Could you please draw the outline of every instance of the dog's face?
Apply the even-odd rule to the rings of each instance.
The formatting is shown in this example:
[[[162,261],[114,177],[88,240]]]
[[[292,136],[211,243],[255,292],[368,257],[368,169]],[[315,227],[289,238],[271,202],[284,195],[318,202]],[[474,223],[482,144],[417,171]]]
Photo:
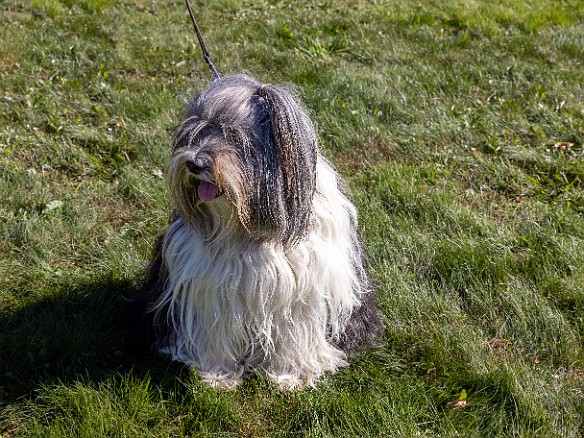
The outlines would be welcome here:
[[[262,85],[249,77],[238,75],[217,80],[206,90],[196,96],[188,107],[186,115],[176,134],[169,174],[172,197],[180,216],[192,226],[202,230],[210,239],[225,231],[225,226],[254,242],[272,241],[291,246],[304,237],[312,216],[312,202],[315,188],[317,151],[314,130],[298,102],[286,89],[276,86]]]

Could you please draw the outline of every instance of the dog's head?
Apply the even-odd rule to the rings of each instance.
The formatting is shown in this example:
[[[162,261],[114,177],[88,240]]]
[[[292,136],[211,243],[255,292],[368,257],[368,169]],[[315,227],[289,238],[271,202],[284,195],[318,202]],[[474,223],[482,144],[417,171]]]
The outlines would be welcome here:
[[[189,105],[183,122],[177,130],[169,172],[172,197],[180,216],[191,225],[215,235],[225,230],[216,229],[227,225],[251,240],[280,242],[287,246],[299,241],[305,234],[312,216],[312,200],[315,192],[317,151],[314,129],[297,99],[286,89],[280,86],[264,85],[247,76],[236,75],[215,80],[210,87],[197,95]]]

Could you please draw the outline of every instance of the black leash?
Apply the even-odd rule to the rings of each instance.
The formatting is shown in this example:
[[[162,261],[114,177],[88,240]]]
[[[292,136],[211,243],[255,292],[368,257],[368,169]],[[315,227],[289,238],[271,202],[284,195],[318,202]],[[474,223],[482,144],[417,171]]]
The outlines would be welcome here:
[[[205,61],[209,66],[213,74],[214,80],[222,78],[221,77],[215,68],[212,62],[210,55],[205,45],[203,38],[196,21],[190,6],[188,0],[185,0],[186,5],[194,27],[198,41],[203,53]]]

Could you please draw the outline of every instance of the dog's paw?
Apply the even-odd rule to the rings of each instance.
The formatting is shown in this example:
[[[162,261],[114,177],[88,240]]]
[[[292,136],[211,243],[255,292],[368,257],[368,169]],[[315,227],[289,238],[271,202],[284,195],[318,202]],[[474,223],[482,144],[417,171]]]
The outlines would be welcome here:
[[[223,374],[205,373],[199,373],[199,377],[201,381],[207,384],[216,389],[224,391],[232,391],[236,389],[243,381],[239,378],[228,375]]]
[[[277,386],[280,391],[287,392],[300,391],[307,386],[307,382],[303,379],[293,375],[281,375],[269,374],[268,376],[271,381]]]

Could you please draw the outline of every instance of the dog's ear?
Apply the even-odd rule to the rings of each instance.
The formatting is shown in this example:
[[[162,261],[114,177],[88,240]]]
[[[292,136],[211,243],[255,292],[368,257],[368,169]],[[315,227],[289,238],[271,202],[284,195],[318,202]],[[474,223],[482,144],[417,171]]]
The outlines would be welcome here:
[[[299,103],[289,91],[280,86],[264,85],[258,91],[259,97],[265,100],[270,122],[272,140],[279,160],[283,183],[284,202],[286,209],[286,229],[284,239],[285,243],[293,243],[304,237],[312,216],[312,204],[316,183],[316,170],[317,158],[316,135],[308,117]]]

